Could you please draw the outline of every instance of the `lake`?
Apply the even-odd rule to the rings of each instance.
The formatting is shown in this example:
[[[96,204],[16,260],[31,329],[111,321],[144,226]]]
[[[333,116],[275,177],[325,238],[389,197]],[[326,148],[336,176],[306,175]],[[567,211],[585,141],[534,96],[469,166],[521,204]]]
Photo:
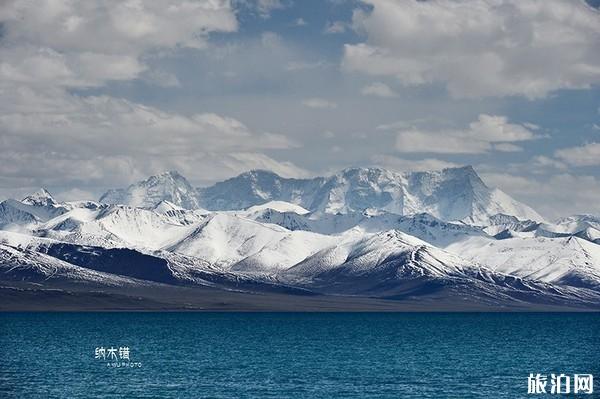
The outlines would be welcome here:
[[[156,398],[508,398],[533,397],[526,394],[528,373],[592,374],[600,379],[600,315],[586,313],[193,313],[6,313],[0,314],[0,346],[3,356],[0,368],[0,398],[79,398],[102,397]],[[597,381],[594,394],[581,396],[587,398],[599,397]]]

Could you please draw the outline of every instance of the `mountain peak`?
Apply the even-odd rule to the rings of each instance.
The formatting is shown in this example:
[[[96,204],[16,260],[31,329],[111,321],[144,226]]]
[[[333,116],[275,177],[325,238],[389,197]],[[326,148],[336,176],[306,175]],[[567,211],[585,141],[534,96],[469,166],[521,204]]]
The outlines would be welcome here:
[[[242,178],[246,178],[257,179],[262,178],[281,179],[283,178],[276,173],[272,171],[264,169],[253,169],[251,170],[243,173],[238,176],[233,178],[233,179]]]
[[[377,172],[385,172],[389,170],[380,167],[374,166],[362,167],[352,166],[343,169],[338,173],[343,174],[351,174],[358,173]]]
[[[442,183],[449,188],[461,189],[466,192],[468,191],[485,195],[491,190],[483,181],[471,165],[464,166],[445,168],[441,170],[434,171],[410,172],[404,174],[407,178],[421,182],[425,182],[426,186],[434,185]]]
[[[335,175],[342,176],[347,178],[351,178],[356,177],[360,179],[367,179],[379,176],[387,175],[391,177],[394,175],[394,172],[383,168],[377,167],[349,167],[340,171]]]
[[[57,203],[51,194],[44,188],[40,188],[39,190],[21,200],[22,203],[34,206],[53,206],[57,204]]]
[[[166,200],[179,207],[190,209],[195,209],[199,207],[196,190],[179,172],[172,170],[155,175],[131,185],[125,189],[113,189],[108,191],[100,198],[100,202],[112,204],[119,204],[128,205],[133,207],[152,208],[156,207],[162,201]]]
[[[187,179],[176,170],[170,170],[172,171],[167,171],[157,174],[153,175],[142,181],[134,184],[141,184],[152,185],[161,184],[169,182],[179,182],[184,185],[191,187]]]
[[[446,174],[459,175],[475,178],[481,181],[480,177],[479,176],[472,165],[466,165],[464,166],[444,168],[441,172]]]
[[[155,175],[150,177],[161,178],[182,179],[186,178],[182,175],[176,170],[169,170],[171,171],[166,171]]]

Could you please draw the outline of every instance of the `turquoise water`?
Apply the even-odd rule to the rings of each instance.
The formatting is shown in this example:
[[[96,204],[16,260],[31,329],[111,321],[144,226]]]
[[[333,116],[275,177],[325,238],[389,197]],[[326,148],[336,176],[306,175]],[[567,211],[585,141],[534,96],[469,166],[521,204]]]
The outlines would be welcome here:
[[[526,394],[528,373],[592,373],[600,381],[600,314],[352,314],[208,313],[0,313],[0,347],[3,353],[0,368],[0,398],[89,398],[94,397],[167,398],[509,398],[534,397]],[[130,362],[141,363],[141,367],[113,368],[101,359],[95,359],[95,347],[129,347]],[[579,396],[587,398],[599,397],[600,383],[595,380],[595,394]]]

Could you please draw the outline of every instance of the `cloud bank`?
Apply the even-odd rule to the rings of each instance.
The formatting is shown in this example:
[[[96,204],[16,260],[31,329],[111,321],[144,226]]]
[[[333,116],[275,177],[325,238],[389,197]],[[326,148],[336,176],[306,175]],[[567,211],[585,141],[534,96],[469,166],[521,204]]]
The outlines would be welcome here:
[[[284,174],[305,173],[288,162],[278,162],[265,155],[262,151],[292,148],[298,145],[283,135],[253,130],[240,121],[230,117],[208,112],[185,114],[165,111],[129,100],[106,95],[79,95],[72,90],[100,87],[113,81],[156,80],[161,87],[176,87],[181,84],[175,76],[151,70],[145,61],[149,56],[158,56],[173,49],[206,47],[211,33],[226,33],[238,30],[238,21],[229,1],[223,0],[146,2],[113,0],[33,2],[24,0],[9,0],[0,5],[1,40],[0,55],[0,135],[2,173],[0,177],[0,187],[7,189],[40,185],[68,185],[121,184],[165,169],[179,169],[197,181],[223,178],[253,167],[269,168]],[[274,9],[275,3],[262,2],[263,10]]]
[[[356,10],[353,17],[354,29],[365,36],[365,42],[345,45],[343,65],[347,70],[360,72],[375,76],[389,76],[408,86],[439,83],[444,85],[453,97],[524,96],[531,99],[544,97],[555,90],[588,88],[600,82],[600,13],[582,1],[566,0],[434,0],[426,1],[404,0],[364,0],[373,8],[369,11]]]

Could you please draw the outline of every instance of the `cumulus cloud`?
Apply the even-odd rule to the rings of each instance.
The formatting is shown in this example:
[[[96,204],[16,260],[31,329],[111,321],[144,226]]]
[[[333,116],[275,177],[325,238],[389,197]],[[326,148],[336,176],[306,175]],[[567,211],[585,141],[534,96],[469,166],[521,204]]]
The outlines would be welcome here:
[[[238,29],[235,13],[227,0],[145,2],[116,0],[32,2],[24,0],[9,0],[0,4],[0,21],[2,28],[0,55],[0,160],[0,191],[19,194],[25,187],[52,186],[67,190],[75,186],[87,192],[109,185],[121,185],[157,172],[175,168],[196,181],[216,180],[252,168],[268,168],[287,175],[302,175],[305,171],[288,162],[280,162],[262,153],[295,147],[296,143],[279,134],[254,130],[237,119],[209,112],[177,113],[110,96],[73,94],[72,89],[101,87],[110,81],[140,79],[161,87],[176,87],[181,84],[176,76],[149,68],[144,62],[150,57],[160,57],[161,52],[183,47],[205,48],[210,32],[228,32]],[[263,35],[261,41],[274,47],[278,38],[273,35]]]
[[[232,31],[237,29],[237,21],[228,0],[181,1],[169,0],[161,2],[122,1],[118,0],[86,1],[55,1],[33,2],[25,0],[6,0],[0,11],[0,18],[5,25],[5,37],[9,42],[36,43],[43,47],[53,48],[59,51],[72,51],[102,53],[135,53],[157,47],[172,47],[178,45],[196,47],[204,47],[208,32],[221,31]]]
[[[5,0],[0,6],[0,23],[2,30],[0,52],[0,85],[6,87],[12,85],[26,85],[32,87],[53,87],[80,88],[100,86],[109,81],[131,80],[146,72],[144,78],[155,77],[161,72],[149,71],[143,60],[144,55],[175,47],[187,47],[200,48],[206,46],[209,32],[232,32],[238,28],[235,14],[227,0],[143,2],[130,0],[54,1],[33,2],[26,0]],[[156,80],[161,84],[174,85],[175,81],[172,76],[166,80],[163,72],[162,79]]]
[[[372,7],[370,11],[356,10],[353,19],[353,28],[367,37],[365,42],[345,45],[343,65],[347,70],[361,72],[375,76],[392,76],[405,85],[418,85],[434,83],[443,83],[453,97],[471,97],[519,95],[531,98],[545,97],[553,90],[587,88],[600,82],[600,13],[580,0],[476,0],[462,1],[444,0],[426,1],[404,0],[363,0]]]
[[[0,72],[2,78],[31,84],[46,84],[50,82],[71,87],[96,86],[107,80],[129,80],[139,75],[146,67],[140,60],[141,54],[162,48],[183,47],[205,47],[209,32],[230,32],[237,29],[237,19],[227,0],[145,2],[112,0],[68,2],[64,1],[42,2],[32,2],[25,0],[8,0],[0,7],[0,22],[3,27]]]
[[[302,101],[302,104],[307,107],[311,108],[320,109],[330,109],[337,108],[337,103],[334,102],[326,99],[320,98],[310,98]]]
[[[362,88],[361,92],[363,95],[379,97],[386,98],[390,98],[397,97],[397,93],[396,93],[388,86],[383,83],[379,82],[375,82]]]
[[[517,147],[510,143],[532,140],[538,137],[525,125],[509,123],[507,117],[481,114],[477,120],[473,122],[465,129],[452,129],[430,130],[411,128],[398,131],[396,141],[396,147],[398,151],[408,153],[473,154],[485,153],[493,150],[502,151],[514,151]]]
[[[567,163],[574,166],[593,166],[600,165],[600,143],[591,143],[581,146],[562,149],[556,151],[555,156]]]
[[[135,57],[128,55],[101,54],[97,53],[72,53],[64,54],[49,48],[43,48],[27,45],[16,47],[0,47],[0,85],[4,86],[15,83],[33,86],[54,86],[58,85],[68,87],[89,87],[98,86],[109,80],[129,80],[135,78],[147,68]]]

